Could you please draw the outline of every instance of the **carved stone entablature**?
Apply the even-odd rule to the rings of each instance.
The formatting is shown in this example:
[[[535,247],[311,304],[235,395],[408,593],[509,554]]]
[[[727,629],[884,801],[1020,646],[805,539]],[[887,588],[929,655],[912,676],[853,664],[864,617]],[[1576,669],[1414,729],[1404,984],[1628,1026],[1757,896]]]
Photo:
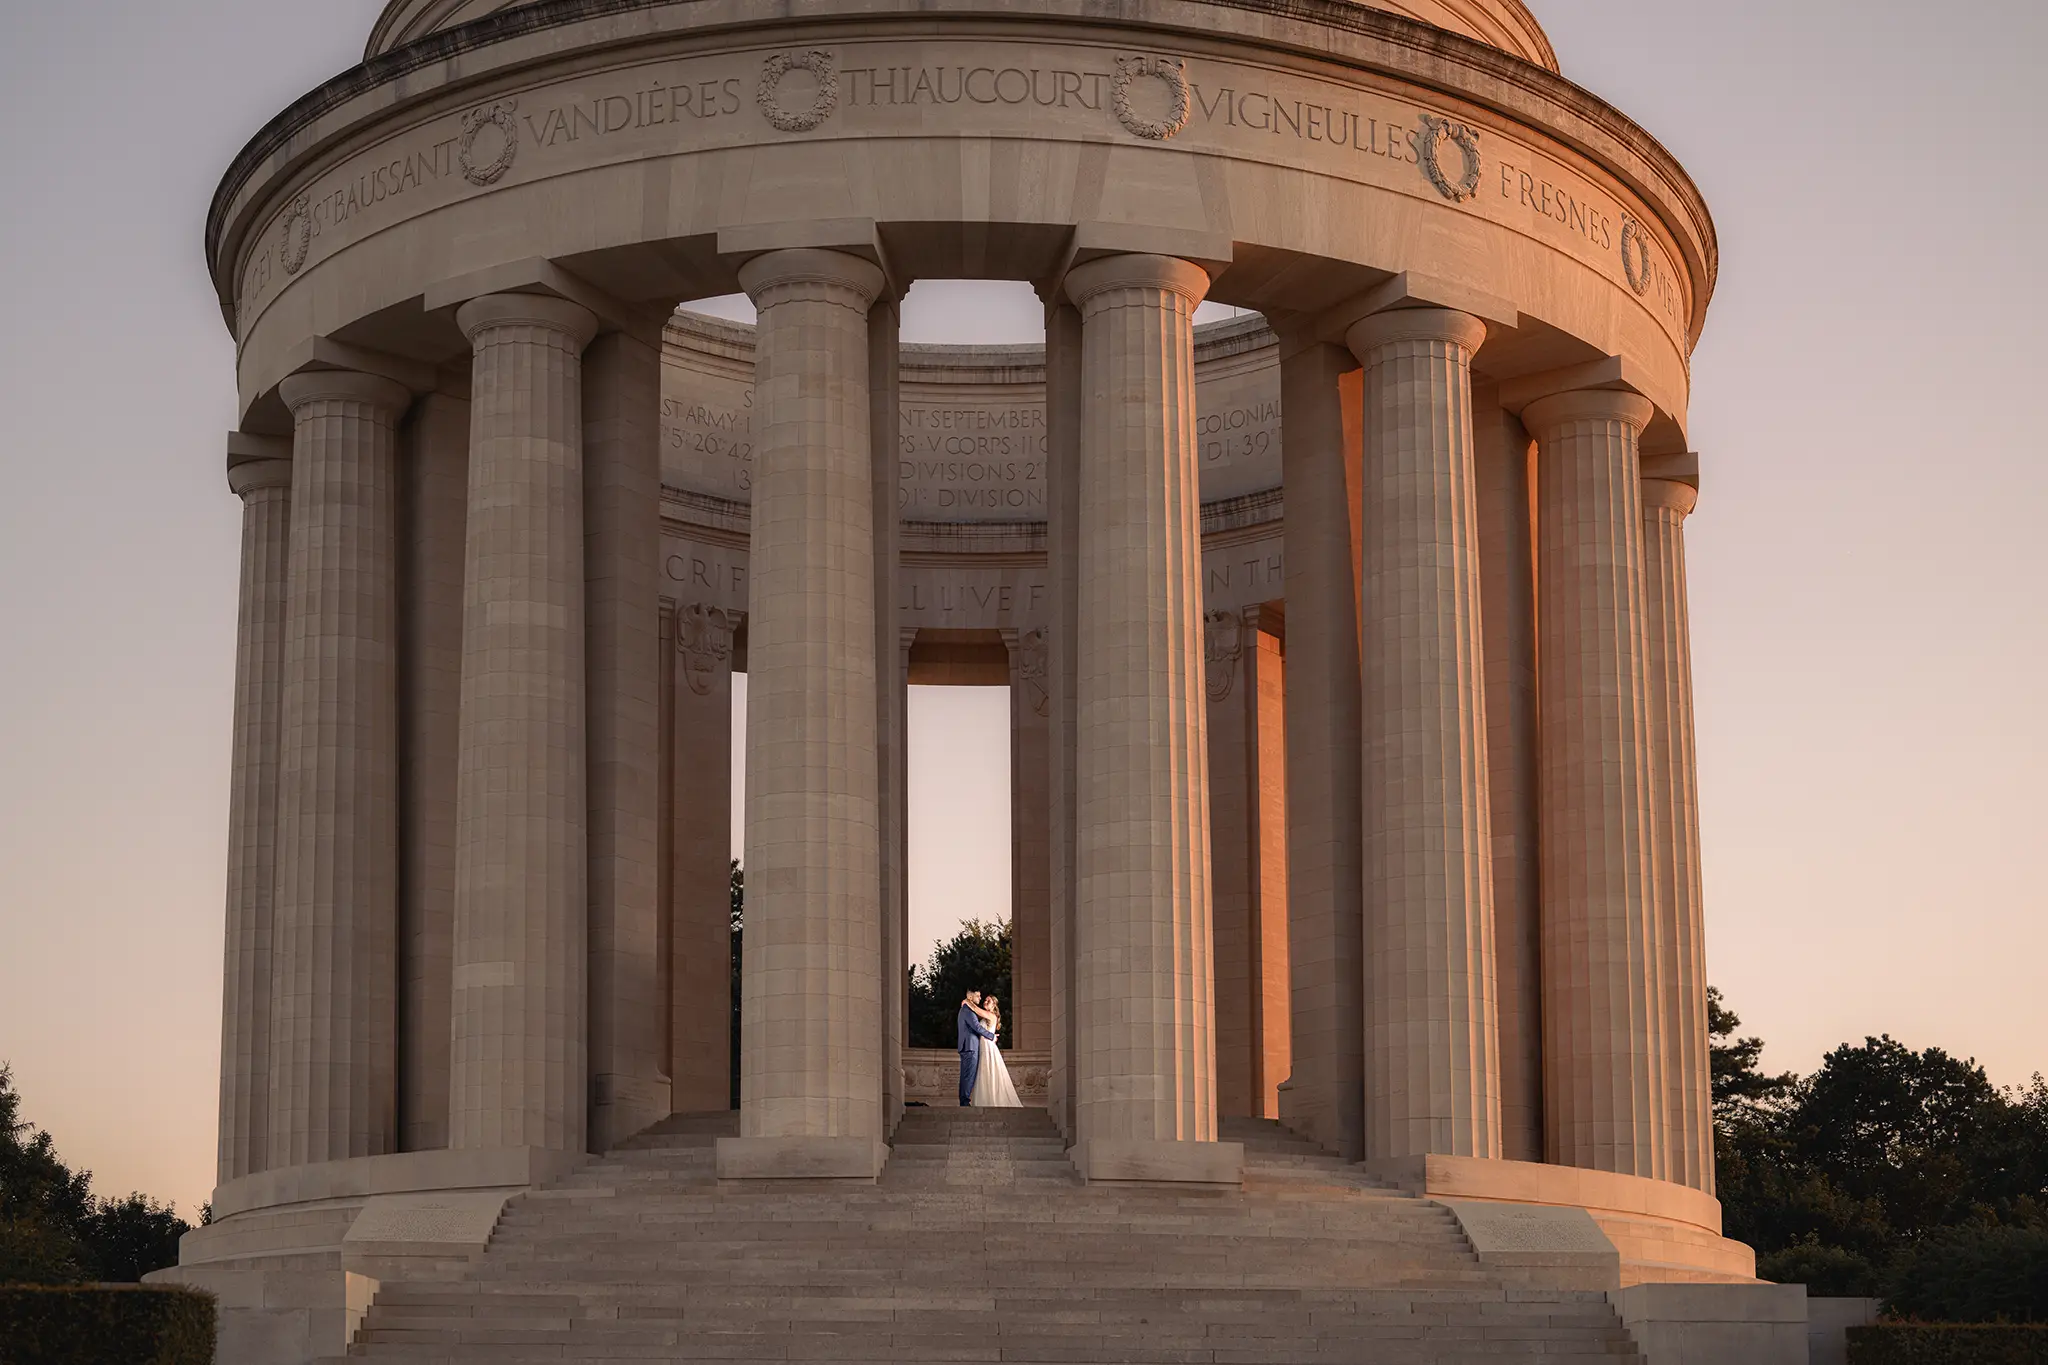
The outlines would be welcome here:
[[[1022,688],[1025,700],[1034,714],[1041,717],[1049,716],[1050,696],[1048,682],[1049,654],[1049,638],[1046,628],[1041,626],[1024,630],[1017,638],[1013,646],[1013,675],[1016,685]]]
[[[709,695],[715,685],[717,672],[730,668],[734,635],[743,618],[743,613],[700,603],[680,605],[676,612],[676,637],[678,650],[683,658],[685,679],[691,691],[698,696]]]
[[[1205,639],[1206,691],[1209,700],[1213,703],[1225,701],[1233,690],[1243,649],[1240,612],[1227,610],[1211,610],[1205,614]]]

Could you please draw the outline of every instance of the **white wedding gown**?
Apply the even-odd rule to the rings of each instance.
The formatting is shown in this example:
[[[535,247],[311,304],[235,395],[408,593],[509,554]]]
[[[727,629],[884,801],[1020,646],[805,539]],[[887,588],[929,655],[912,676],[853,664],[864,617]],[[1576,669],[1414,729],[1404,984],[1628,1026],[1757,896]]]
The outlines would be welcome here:
[[[982,1038],[979,1042],[979,1059],[976,1079],[971,1098],[973,1106],[986,1108],[1009,1107],[1022,1107],[1020,1098],[1003,1060],[999,1046],[994,1039]]]

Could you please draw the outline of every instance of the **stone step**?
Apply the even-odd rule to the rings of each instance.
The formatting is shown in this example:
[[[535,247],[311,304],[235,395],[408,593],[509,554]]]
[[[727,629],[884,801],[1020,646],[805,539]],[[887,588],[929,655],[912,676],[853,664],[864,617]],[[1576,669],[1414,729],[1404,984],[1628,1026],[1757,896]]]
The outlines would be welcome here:
[[[1248,1148],[1242,1191],[1086,1186],[1044,1110],[933,1109],[906,1113],[881,1179],[873,1187],[719,1185],[714,1144],[738,1127],[734,1114],[679,1115],[639,1134],[550,1187],[511,1201],[488,1252],[455,1282],[384,1284],[349,1359],[403,1362],[625,1360],[1018,1361],[1054,1365],[1255,1365],[1366,1360],[1378,1365],[1494,1365],[1505,1360],[1632,1362],[1632,1346],[1601,1294],[1512,1289],[1480,1265],[1448,1211],[1367,1179],[1354,1167],[1268,1121],[1228,1120],[1221,1135]]]

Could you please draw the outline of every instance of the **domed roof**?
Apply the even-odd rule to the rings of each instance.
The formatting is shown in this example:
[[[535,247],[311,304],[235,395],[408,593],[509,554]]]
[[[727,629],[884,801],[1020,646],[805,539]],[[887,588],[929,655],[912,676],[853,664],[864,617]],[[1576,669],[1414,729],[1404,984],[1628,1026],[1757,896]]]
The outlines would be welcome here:
[[[1521,0],[1353,0],[1363,6],[1406,17],[1463,35],[1555,72],[1559,69],[1556,56],[1540,25]],[[374,27],[365,51],[368,59],[438,31],[537,0],[391,0]]]

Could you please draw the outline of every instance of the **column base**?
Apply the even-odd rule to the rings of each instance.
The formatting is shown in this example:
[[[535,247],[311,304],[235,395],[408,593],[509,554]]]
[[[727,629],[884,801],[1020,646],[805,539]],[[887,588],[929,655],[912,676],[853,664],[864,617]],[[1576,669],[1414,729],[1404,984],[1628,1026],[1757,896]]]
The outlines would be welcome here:
[[[1134,1139],[1091,1139],[1075,1144],[1070,1154],[1076,1168],[1089,1183],[1154,1183],[1238,1188],[1243,1184],[1243,1147],[1241,1143]]]
[[[874,1183],[890,1150],[884,1143],[867,1137],[787,1136],[783,1137],[720,1137],[716,1150],[716,1167],[719,1180],[817,1180]]]
[[[671,1086],[667,1080],[616,1073],[597,1073],[592,1078],[594,1098],[590,1114],[589,1146],[593,1152],[606,1152],[651,1125],[668,1117],[671,1111]]]

